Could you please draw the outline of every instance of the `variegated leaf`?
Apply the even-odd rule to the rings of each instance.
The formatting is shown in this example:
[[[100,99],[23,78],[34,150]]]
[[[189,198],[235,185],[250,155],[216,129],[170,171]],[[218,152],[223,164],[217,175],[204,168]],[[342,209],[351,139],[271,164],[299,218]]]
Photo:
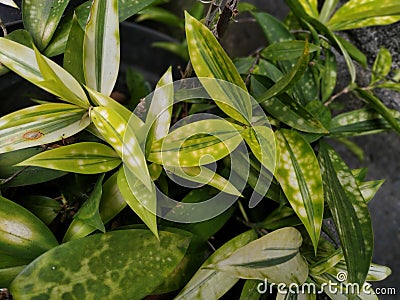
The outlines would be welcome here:
[[[241,234],[226,243],[218,249],[205,261],[201,267],[187,284],[181,291],[175,299],[175,300],[198,299],[218,299],[222,296],[240,279],[235,276],[215,270],[206,269],[203,267],[220,262],[228,257],[239,248],[242,247],[257,238],[256,232],[252,230]]]
[[[142,182],[139,180],[135,174],[125,167],[124,167],[119,170],[117,180],[119,190],[121,194],[126,202],[130,207],[148,227],[158,239],[157,222],[156,210],[157,202],[155,187],[152,182],[152,189],[150,190],[144,186]]]
[[[198,77],[211,97],[215,102],[227,115],[244,124],[248,124],[251,119],[252,110],[250,98],[245,92],[247,89],[239,73],[231,60],[210,30],[200,22],[191,16],[187,11],[185,15],[186,23],[186,34],[188,43],[189,53],[192,65]],[[228,85],[218,81],[202,80],[202,77],[220,79],[230,83],[233,85]],[[240,88],[243,92],[237,92]]]
[[[214,171],[204,166],[190,167],[184,167],[182,168],[178,166],[175,167],[171,166],[164,166],[165,169],[170,173],[184,179],[202,184],[207,184],[216,188],[219,190],[232,195],[241,196],[241,194],[232,183]]]
[[[117,167],[121,162],[121,160],[116,152],[109,147],[103,144],[92,142],[83,142],[58,148],[40,153],[18,164],[18,166],[37,166],[52,169],[85,174],[94,174],[107,172]]]
[[[24,26],[30,33],[37,46],[40,50],[44,50],[50,41],[69,2],[69,0],[26,0],[22,2],[22,15]]]
[[[240,134],[242,127],[221,119],[207,119],[184,125],[173,131],[160,141],[153,143],[151,151],[148,156],[148,160],[162,165],[173,166],[190,167],[204,165],[217,161],[230,154],[242,142],[242,138]]]
[[[67,72],[61,67],[54,62],[38,53],[36,55],[34,50],[18,43],[4,38],[0,38],[0,62],[19,75],[34,84],[66,101],[84,108],[88,108],[90,104],[80,84]]]
[[[171,120],[172,111],[174,100],[174,88],[173,84],[172,71],[171,66],[167,71],[161,78],[158,83],[153,94],[153,95],[148,113],[146,117],[146,126],[150,131],[147,137],[146,148],[146,152],[150,150],[152,143],[163,138],[168,134],[170,126]]]
[[[379,49],[379,51],[374,62],[371,75],[371,82],[375,82],[380,80],[380,79],[385,77],[390,72],[392,64],[392,58],[391,54],[389,50],[383,47]]]
[[[319,17],[318,8],[318,0],[299,0],[300,6],[301,4],[305,11],[310,17],[317,18]]]
[[[279,229],[260,238],[238,249],[227,257],[215,263],[203,266],[206,268],[222,271],[240,278],[251,279],[259,279],[261,280],[268,279],[269,282],[290,284],[293,283],[301,284],[305,282],[308,276],[308,266],[305,260],[299,252],[299,248],[302,243],[301,233],[292,227],[287,227]]]
[[[117,79],[120,60],[119,26],[118,11],[118,0],[111,0],[107,1],[99,0],[93,0],[89,19],[86,27],[83,47],[84,53],[83,59],[84,63],[84,73],[87,85],[91,88],[106,95],[110,95]]]
[[[385,266],[380,265],[372,263],[371,264],[369,268],[367,276],[366,281],[380,281],[384,280],[389,276],[392,274],[391,269]],[[343,273],[343,272],[347,273],[347,269],[346,264],[344,260],[342,260],[334,266],[329,272],[331,274],[337,274],[341,272]]]
[[[0,153],[26,148],[58,141],[71,136],[79,132],[89,125],[90,121],[86,114],[85,110],[74,105],[66,104],[56,104],[44,104],[23,109],[12,113],[0,118]]]
[[[338,9],[332,17],[327,23],[327,26],[333,31],[351,29],[375,25],[386,25],[400,21],[400,3],[396,0],[350,0]]]
[[[0,3],[1,4],[3,4],[11,7],[18,8],[18,5],[12,0],[1,0]]]
[[[277,178],[289,202],[296,213],[303,223],[312,241],[316,253],[322,224],[324,205],[324,198],[320,168],[314,152],[310,145],[304,138],[294,131],[282,129],[275,133],[276,135],[280,156],[277,168]]]
[[[91,118],[96,127],[108,143],[113,147],[123,160],[124,164],[128,166],[131,172],[135,173],[139,180],[150,190],[152,185],[145,158],[135,135],[130,127],[127,127],[127,123],[122,116],[112,109],[107,107],[94,107],[91,112]],[[127,132],[129,138],[124,137]]]
[[[368,209],[356,181],[349,168],[335,151],[327,143],[320,142],[319,161],[321,168],[325,194],[325,198],[332,214],[339,236],[347,265],[349,282],[363,284],[367,275],[373,252],[373,235],[370,217]]]
[[[374,181],[369,181],[360,183],[359,185],[360,191],[364,199],[367,203],[371,201],[384,182],[386,180],[372,180]]]

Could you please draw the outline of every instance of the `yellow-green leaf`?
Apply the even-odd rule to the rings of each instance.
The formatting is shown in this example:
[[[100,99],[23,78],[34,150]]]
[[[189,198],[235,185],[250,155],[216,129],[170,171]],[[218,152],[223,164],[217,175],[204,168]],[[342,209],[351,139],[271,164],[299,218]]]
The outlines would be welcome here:
[[[0,153],[26,148],[58,141],[71,136],[79,132],[89,125],[90,121],[86,114],[85,110],[74,105],[53,103],[55,104],[44,104],[22,109],[7,115],[0,118]]]
[[[191,16],[186,11],[185,15],[186,21],[186,34],[191,62],[196,73],[200,80],[211,97],[215,102],[227,115],[244,124],[248,124],[251,118],[252,110],[250,99],[242,93],[237,93],[228,86],[217,81],[202,81],[202,77],[220,79],[228,82],[240,89],[246,91],[246,87],[239,73],[230,59],[210,30],[200,22]]]
[[[311,238],[315,252],[317,248],[321,230],[324,207],[324,198],[320,168],[317,159],[313,150],[309,143],[300,135],[294,131],[280,129],[276,134],[280,155],[277,170],[277,178],[289,202],[294,210],[305,226]]]
[[[85,174],[94,174],[107,172],[117,167],[121,163],[121,159],[115,151],[109,147],[103,144],[92,142],[83,142],[58,148],[40,153],[18,164],[18,166],[37,166],[52,169]]]

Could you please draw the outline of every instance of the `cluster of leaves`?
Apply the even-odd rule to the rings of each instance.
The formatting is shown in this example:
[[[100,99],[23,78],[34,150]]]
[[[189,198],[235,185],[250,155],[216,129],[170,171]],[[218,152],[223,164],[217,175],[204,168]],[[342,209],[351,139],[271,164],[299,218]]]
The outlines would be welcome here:
[[[147,7],[155,0],[135,1],[89,1],[63,17],[63,12],[69,1],[31,1],[23,1],[22,10],[25,30],[14,31],[0,41],[0,60],[4,71],[11,70],[61,100],[52,102],[37,101],[37,105],[0,117],[0,192],[12,200],[0,196],[0,286],[9,287],[14,299],[78,298],[83,299],[140,299],[148,295],[177,291],[176,299],[217,299],[224,295],[241,279],[245,279],[240,299],[260,299],[257,288],[261,280],[277,283],[315,284],[334,300],[350,296],[343,286],[334,294],[327,287],[328,282],[341,282],[335,275],[344,271],[348,275],[347,282],[362,285],[367,281],[382,280],[390,274],[389,268],[371,263],[373,248],[373,234],[367,205],[382,184],[383,180],[365,181],[366,169],[351,170],[326,140],[334,138],[352,144],[348,137],[391,130],[400,131],[399,112],[388,109],[372,92],[378,87],[400,91],[399,72],[391,71],[391,55],[386,49],[381,49],[373,66],[370,85],[357,86],[355,62],[367,68],[365,55],[334,32],[366,26],[388,24],[400,20],[400,6],[396,0],[351,0],[336,10],[337,1],[325,1],[320,12],[316,0],[286,0],[292,11],[287,23],[298,35],[291,32],[285,24],[265,12],[251,12],[265,33],[269,46],[253,56],[231,60],[212,32],[217,22],[201,22],[186,12],[184,22],[179,22],[186,33],[187,55],[197,76],[212,99],[193,99],[184,103],[185,110],[174,104],[174,88],[171,67],[160,79],[143,116],[143,102],[133,112],[110,97],[118,76],[120,60],[119,47],[119,22],[141,11],[142,18],[160,18],[160,10]],[[179,177],[208,185],[198,189],[183,189],[182,203],[202,202],[219,192],[240,197],[239,203],[213,219],[191,224],[168,222],[157,217],[157,188],[169,196],[180,195],[167,175],[172,170]],[[366,107],[331,117],[337,77],[336,57],[339,53],[345,58],[351,77],[345,93],[353,93],[367,103]],[[229,232],[236,235],[208,257],[207,241],[231,220],[237,206],[249,231]],[[243,193],[224,175],[231,166],[228,157],[243,140],[252,153],[246,162],[250,167],[246,175],[240,165],[231,169],[248,185]],[[25,185],[57,182],[58,177],[65,182],[54,195],[36,194],[18,199],[18,191]],[[219,115],[219,119],[194,121],[172,130],[174,108],[176,118],[205,111]],[[252,212],[244,206],[250,193],[257,193],[266,209],[252,219],[247,216]],[[128,206],[141,221],[125,222],[127,226],[109,225]],[[74,216],[67,229],[56,235],[49,229],[61,215],[66,219]],[[220,82],[227,82],[249,93],[249,97],[238,97]],[[324,219],[333,219],[339,240],[324,223]],[[262,106],[268,120],[253,113],[253,106]],[[48,58],[63,53],[63,67]],[[218,173],[211,174],[206,164],[218,163]],[[201,153],[212,154],[212,160],[199,160]],[[222,80],[214,86],[207,84],[207,78]],[[365,291],[358,298],[378,298]],[[64,187],[66,182],[75,188],[74,193]],[[314,300],[317,296],[311,292],[304,296]]]

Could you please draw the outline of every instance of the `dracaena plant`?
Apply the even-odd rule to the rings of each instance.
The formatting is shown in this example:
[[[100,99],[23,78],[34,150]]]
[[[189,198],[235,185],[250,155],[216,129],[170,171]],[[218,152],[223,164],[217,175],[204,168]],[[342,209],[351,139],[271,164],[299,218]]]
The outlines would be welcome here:
[[[25,30],[15,31],[0,40],[0,60],[3,72],[10,70],[56,97],[54,101],[37,101],[36,105],[0,117],[0,166],[3,178],[0,184],[1,193],[12,200],[0,196],[0,285],[9,288],[14,299],[141,299],[145,296],[173,292],[176,299],[218,299],[244,278],[240,299],[259,299],[263,293],[275,293],[277,299],[285,298],[283,291],[290,292],[290,297],[314,299],[321,289],[333,300],[353,297],[378,299],[366,282],[387,278],[390,268],[372,263],[373,235],[367,204],[382,185],[383,180],[365,181],[365,169],[350,169],[327,140],[336,139],[351,145],[348,137],[390,130],[400,131],[399,112],[388,109],[373,93],[376,88],[400,89],[398,72],[391,70],[391,54],[381,48],[372,69],[369,86],[357,86],[355,63],[367,67],[365,56],[336,32],[371,25],[385,25],[399,20],[400,7],[397,1],[351,0],[336,10],[337,1],[324,1],[320,12],[316,1],[286,1],[293,12],[286,25],[267,13],[252,11],[253,15],[265,33],[269,46],[254,55],[232,61],[219,43],[222,28],[237,14],[237,1],[211,1],[203,20],[198,20],[186,12],[185,19],[178,22],[185,29],[187,50],[190,62],[184,76],[197,75],[189,79],[172,78],[172,67],[165,71],[152,94],[141,100],[133,112],[110,97],[118,77],[120,60],[119,22],[140,11],[142,19],[181,20],[154,5],[156,1],[96,0],[85,3],[63,16],[68,1],[31,1],[23,1],[22,10]],[[54,182],[57,177],[72,188],[61,187],[57,192],[25,195],[17,201],[13,196],[22,185]],[[353,93],[368,103],[368,107],[332,116],[335,99],[344,93]],[[336,55],[344,56],[352,79],[343,91],[335,91],[337,77]],[[224,243],[211,256],[208,244],[219,231],[235,238],[218,240]],[[222,226],[240,219],[248,230]],[[48,58],[63,53],[63,66]],[[359,285],[359,294],[347,287],[347,283]],[[326,226],[325,219],[333,219],[334,228]],[[135,214],[124,220],[127,207]],[[67,225],[56,230],[54,220]],[[278,283],[286,288],[269,289]],[[329,284],[339,287],[333,293]],[[258,209],[258,217],[249,215]],[[297,289],[286,289],[293,284]]]

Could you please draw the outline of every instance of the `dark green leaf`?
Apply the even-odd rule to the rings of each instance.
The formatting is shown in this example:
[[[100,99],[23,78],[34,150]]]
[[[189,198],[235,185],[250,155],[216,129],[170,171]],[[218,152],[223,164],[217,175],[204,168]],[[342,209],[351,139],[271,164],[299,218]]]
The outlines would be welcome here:
[[[367,275],[372,256],[373,248],[373,233],[368,208],[362,195],[355,179],[350,170],[340,157],[328,144],[321,142],[319,156],[319,161],[321,166],[324,188],[325,198],[332,214],[340,239],[348,270],[348,278],[349,282],[354,283],[363,284]]]
[[[22,2],[22,12],[24,27],[28,30],[39,49],[42,50],[47,46],[51,39],[63,14],[65,9],[69,2],[69,0],[31,0]]]
[[[141,299],[152,292],[172,272],[183,257],[190,241],[190,237],[183,231],[179,234],[164,231],[160,232],[160,240],[157,240],[149,230],[133,229],[128,229],[90,236],[63,244],[47,252],[24,269],[11,284],[10,291],[15,299],[37,299],[46,298],[109,299]]]
[[[26,196],[17,202],[21,205],[37,216],[40,219],[47,225],[48,225],[56,218],[58,214],[61,209],[61,205],[55,200],[51,198],[44,196]]]
[[[261,50],[261,55],[265,58],[269,60],[289,60],[294,59],[299,57],[303,54],[306,43],[305,41],[299,41],[286,41],[275,43],[269,46],[262,51]],[[319,46],[312,44],[308,44],[309,49],[309,53],[319,50]]]

